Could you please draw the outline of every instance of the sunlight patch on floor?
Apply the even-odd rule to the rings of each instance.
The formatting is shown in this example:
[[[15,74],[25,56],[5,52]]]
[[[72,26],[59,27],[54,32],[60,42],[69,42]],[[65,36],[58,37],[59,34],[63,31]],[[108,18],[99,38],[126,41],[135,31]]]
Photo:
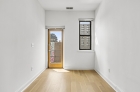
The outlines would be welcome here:
[[[54,71],[59,72],[70,72],[70,71],[63,69],[53,69]]]

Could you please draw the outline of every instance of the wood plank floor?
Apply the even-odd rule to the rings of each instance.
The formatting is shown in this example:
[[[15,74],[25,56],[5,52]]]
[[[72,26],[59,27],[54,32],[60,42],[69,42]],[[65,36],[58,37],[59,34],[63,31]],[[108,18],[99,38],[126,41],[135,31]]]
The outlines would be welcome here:
[[[93,70],[72,70],[56,69],[47,69],[26,89],[25,88],[24,92],[115,92],[99,75]]]

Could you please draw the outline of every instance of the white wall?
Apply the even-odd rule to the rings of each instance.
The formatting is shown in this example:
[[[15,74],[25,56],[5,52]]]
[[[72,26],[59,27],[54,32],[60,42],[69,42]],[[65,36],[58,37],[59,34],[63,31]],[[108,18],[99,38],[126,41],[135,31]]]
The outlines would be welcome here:
[[[97,9],[95,17],[95,38],[96,42],[95,42],[96,62],[96,70],[99,72],[116,85],[116,89],[120,89],[123,92],[140,92],[140,9],[140,1],[138,0],[103,0],[103,1],[98,9]],[[108,69],[110,69],[110,73],[109,74]]]
[[[14,92],[19,90],[29,81],[41,71],[46,68],[45,67],[45,18],[45,12],[43,8],[39,4],[38,0],[0,0],[0,92]],[[31,45],[32,41],[35,45],[35,48],[31,48]],[[31,71],[31,66],[33,67],[33,71]]]
[[[94,52],[92,51],[78,51],[79,49],[79,18],[94,18],[94,12],[82,12],[62,11],[46,11],[46,26],[65,26],[64,35],[64,63],[63,67],[66,69],[82,69],[80,70],[87,69],[94,69]],[[92,40],[93,44],[92,45],[92,50],[94,47],[94,27],[93,25],[92,32]],[[91,24],[94,25],[94,22]]]

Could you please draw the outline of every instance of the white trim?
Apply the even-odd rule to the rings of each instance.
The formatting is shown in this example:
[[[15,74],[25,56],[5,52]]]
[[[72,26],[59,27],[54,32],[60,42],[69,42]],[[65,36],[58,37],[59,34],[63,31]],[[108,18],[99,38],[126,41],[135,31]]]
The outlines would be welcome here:
[[[73,66],[69,65],[71,66],[67,65],[64,65],[64,69],[69,70],[94,70],[94,67],[84,67],[80,68],[82,67]]]
[[[46,29],[50,29],[55,28],[55,29],[60,28],[65,29],[65,26],[45,26]]]
[[[107,83],[117,92],[125,92],[123,91],[117,86],[109,79],[102,74],[102,73],[95,69],[95,70]]]
[[[45,67],[48,68],[48,29],[46,29],[45,32]]]
[[[86,53],[96,53],[92,50],[77,50],[77,52]]]
[[[79,18],[79,21],[93,21],[95,19],[93,18]]]
[[[14,92],[23,92],[35,79],[45,70],[47,69],[45,68],[46,69],[42,69],[41,71],[34,76],[28,81],[23,85],[16,91]]]

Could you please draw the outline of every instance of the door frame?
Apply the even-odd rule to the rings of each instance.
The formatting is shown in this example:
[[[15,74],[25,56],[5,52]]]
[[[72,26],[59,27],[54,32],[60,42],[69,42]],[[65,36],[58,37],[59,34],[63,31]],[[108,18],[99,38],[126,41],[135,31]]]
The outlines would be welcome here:
[[[63,58],[63,49],[64,51],[63,47],[63,43],[64,39],[63,41],[64,37],[64,32],[63,34],[64,30],[63,28],[51,28],[46,31],[48,31],[47,34],[48,38],[47,47],[48,61],[47,59],[48,66],[46,67],[51,68],[63,68],[63,61],[64,63]],[[49,44],[50,34],[49,36],[50,31],[61,31],[62,33],[62,38],[61,36],[62,42],[62,46],[61,47],[62,49],[61,54],[62,52],[61,57],[61,66],[57,67],[57,65],[54,65],[54,67],[49,67],[50,61],[49,63],[50,57],[49,48]]]

